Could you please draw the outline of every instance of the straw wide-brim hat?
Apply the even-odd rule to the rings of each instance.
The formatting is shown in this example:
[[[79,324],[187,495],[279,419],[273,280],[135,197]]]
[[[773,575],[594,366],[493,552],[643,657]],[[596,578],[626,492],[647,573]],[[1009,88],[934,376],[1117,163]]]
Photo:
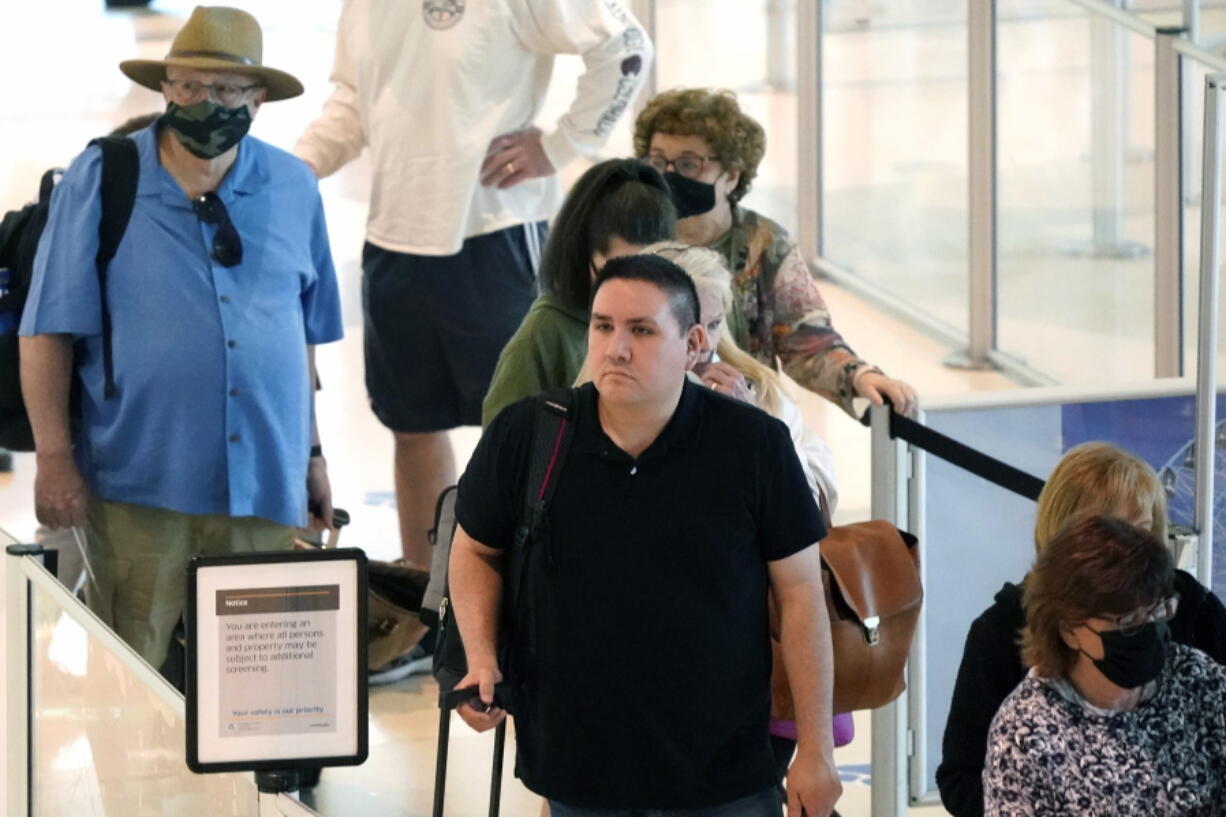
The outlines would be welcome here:
[[[119,67],[124,74],[137,83],[159,92],[168,66],[250,75],[267,89],[266,101],[282,100],[300,95],[303,91],[303,85],[290,74],[262,65],[262,34],[258,21],[249,13],[235,8],[199,6],[195,8],[189,20],[177,34],[166,57],[161,60],[140,59],[123,61]]]

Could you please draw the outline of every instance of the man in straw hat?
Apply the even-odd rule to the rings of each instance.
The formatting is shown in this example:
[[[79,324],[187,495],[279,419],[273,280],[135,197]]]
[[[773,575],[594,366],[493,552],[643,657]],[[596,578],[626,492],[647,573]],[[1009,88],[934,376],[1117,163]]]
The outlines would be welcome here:
[[[480,425],[482,402],[500,352],[537,295],[536,268],[545,224],[561,204],[557,172],[574,157],[595,155],[638,92],[650,66],[653,51],[640,25],[618,0],[520,0],[496,3],[435,0],[391,3],[345,0],[340,16],[333,73],[334,92],[294,149],[323,178],[370,148],[373,167],[371,203],[363,255],[366,381],[374,413],[395,434],[395,479],[403,553],[411,562],[430,563],[428,536],[439,491],[455,482],[455,463],[446,431],[461,425]],[[545,99],[554,59],[557,54],[581,54],[585,67],[569,109],[548,134],[532,127]]]
[[[121,70],[140,85],[163,93],[167,108],[154,124],[131,135],[140,159],[135,205],[101,292],[94,262],[99,242],[101,154],[91,146],[71,164],[54,194],[21,327],[22,382],[37,445],[36,508],[39,520],[50,527],[84,527],[90,606],[153,666],[161,665],[184,602],[183,568],[191,556],[288,547],[295,528],[308,522],[308,498],[326,523],[331,515],[330,490],[313,417],[313,345],[342,337],[337,285],[316,180],[300,160],[245,134],[262,103],[300,95],[303,87],[293,76],[263,65],[261,28],[251,15],[234,9],[197,7],[163,59],[123,61]],[[101,302],[108,304],[114,389],[105,388]],[[81,390],[82,427],[70,433],[67,397],[74,371]]]

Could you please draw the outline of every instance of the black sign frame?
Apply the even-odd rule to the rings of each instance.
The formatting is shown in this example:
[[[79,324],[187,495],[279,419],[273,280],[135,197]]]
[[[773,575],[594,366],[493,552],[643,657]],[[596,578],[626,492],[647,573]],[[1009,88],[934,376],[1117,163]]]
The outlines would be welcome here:
[[[369,721],[367,639],[368,560],[364,552],[356,548],[316,549],[312,548],[257,552],[219,556],[197,556],[188,563],[186,574],[187,589],[185,611],[186,651],[186,761],[189,769],[198,774],[252,771],[277,771],[338,766],[361,765],[369,756]],[[356,613],[357,751],[354,755],[276,759],[256,759],[218,762],[201,762],[199,755],[199,708],[197,614],[197,581],[201,568],[250,565],[313,563],[324,561],[356,561]]]

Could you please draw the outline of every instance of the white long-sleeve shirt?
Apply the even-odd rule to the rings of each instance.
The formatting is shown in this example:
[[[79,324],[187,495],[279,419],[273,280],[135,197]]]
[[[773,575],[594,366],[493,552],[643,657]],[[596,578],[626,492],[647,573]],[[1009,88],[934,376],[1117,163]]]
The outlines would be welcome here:
[[[805,422],[799,407],[789,396],[780,394],[780,407],[775,416],[786,424],[806,477],[806,481],[820,506],[820,495],[824,495],[829,513],[833,516],[839,500],[835,478],[835,468],[833,455],[823,438],[809,428]]]
[[[424,255],[449,255],[458,252],[465,238],[553,216],[562,196],[556,175],[528,180],[505,190],[479,184],[479,171],[492,138],[530,127],[539,113],[557,54],[580,54],[585,64],[571,107],[542,139],[543,150],[557,170],[578,155],[591,155],[599,149],[644,82],[654,52],[640,25],[617,0],[345,0],[339,21],[332,81],[335,87],[322,112],[301,137],[293,151],[326,177],[370,147],[374,171],[366,240],[387,250]]]

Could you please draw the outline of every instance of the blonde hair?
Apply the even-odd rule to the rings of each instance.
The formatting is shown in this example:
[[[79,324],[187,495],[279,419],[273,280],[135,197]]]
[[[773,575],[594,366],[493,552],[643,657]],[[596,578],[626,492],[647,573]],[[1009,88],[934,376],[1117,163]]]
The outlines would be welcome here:
[[[700,294],[705,291],[715,293],[724,307],[725,319],[732,313],[734,307],[731,283],[732,277],[719,254],[707,248],[674,241],[660,241],[645,247],[641,253],[658,255],[678,265],[691,277]],[[737,371],[749,382],[755,386],[757,406],[775,417],[779,413],[784,397],[783,384],[777,373],[759,362],[737,346],[726,327],[721,333],[716,350],[718,357]]]
[[[1144,460],[1109,443],[1103,442],[1089,442],[1074,447],[1065,454],[1046,481],[1038,500],[1035,530],[1036,551],[1041,553],[1058,532],[1077,518],[1101,514],[1133,519],[1148,511],[1152,518],[1150,530],[1160,542],[1167,542],[1167,516],[1165,491],[1156,473]]]

